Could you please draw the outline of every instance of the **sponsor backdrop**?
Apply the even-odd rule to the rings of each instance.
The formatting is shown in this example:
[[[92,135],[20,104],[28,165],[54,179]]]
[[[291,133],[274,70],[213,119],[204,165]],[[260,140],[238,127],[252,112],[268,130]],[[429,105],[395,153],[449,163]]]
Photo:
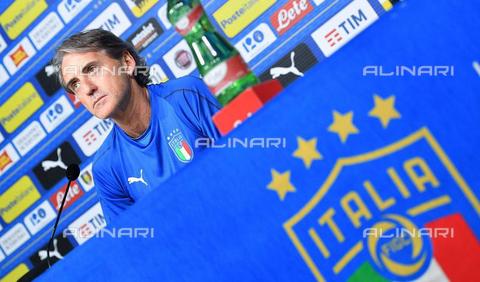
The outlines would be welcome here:
[[[198,75],[191,52],[166,19],[166,1],[102,0],[17,0],[2,2],[0,14],[0,276],[14,280],[46,259],[46,246],[53,221],[66,188],[65,170],[68,163],[80,163],[81,174],[70,190],[59,230],[71,227],[80,229],[82,234],[94,234],[106,224],[96,197],[91,169],[91,159],[111,130],[113,122],[92,117],[75,98],[64,92],[55,80],[51,61],[56,46],[68,35],[85,29],[104,28],[132,43],[151,67],[151,80],[156,83],[190,74]],[[307,184],[309,191],[296,198],[283,213],[275,216],[274,234],[285,236],[277,242],[288,243],[289,261],[304,279],[321,279],[338,275],[343,279],[369,274],[395,279],[390,269],[411,270],[417,268],[410,278],[421,272],[443,273],[441,247],[429,241],[394,242],[393,249],[400,244],[411,244],[414,253],[404,261],[392,261],[378,253],[378,248],[372,248],[370,257],[378,258],[364,264],[368,246],[381,243],[356,241],[348,236],[355,229],[375,223],[387,226],[408,226],[419,223],[432,226],[457,224],[463,239],[479,247],[473,230],[478,233],[478,200],[449,159],[428,128],[414,130],[402,127],[385,143],[361,147],[365,153],[355,157],[341,159],[335,164],[326,161],[320,169],[315,161],[324,158],[323,153],[345,155],[325,141],[321,151],[304,158],[304,168],[285,160],[272,167],[263,163],[258,166],[268,170],[251,187],[269,186],[264,193],[278,193],[277,199],[268,194],[271,207],[281,206],[290,194]],[[263,80],[276,78],[286,87],[303,76],[384,14],[392,6],[388,0],[247,0],[213,1],[202,1],[213,24],[241,53],[253,71]],[[311,97],[300,103],[290,96],[291,102],[299,105],[299,109],[284,120],[283,133],[296,128],[296,116],[308,111],[319,112],[311,106],[327,99],[338,102],[337,110],[322,108],[335,119],[328,131],[338,133],[339,143],[345,145],[363,130],[352,123],[354,113],[347,107],[365,107],[362,103],[346,105],[340,91],[330,84],[321,100]],[[395,95],[389,89],[381,88],[387,92],[372,96],[378,106],[370,112],[372,117],[377,117],[384,130],[408,113],[393,110]],[[293,133],[299,145],[294,157],[309,155],[320,133],[318,126],[305,123],[318,121],[307,115],[299,120],[306,129]],[[73,233],[66,238],[57,235],[52,252],[55,261],[61,260],[70,252],[89,239]],[[373,166],[382,168],[379,178],[388,178],[395,183],[395,191],[380,193],[370,170]],[[435,216],[425,213],[431,206],[440,205],[464,206],[468,210],[460,213],[454,208]],[[331,83],[348,84],[340,68],[335,70],[339,78],[318,69],[315,75],[330,77]],[[318,173],[317,181],[303,182],[298,174]],[[336,185],[340,186],[339,199],[326,193]],[[320,178],[328,179],[317,193],[313,190]],[[289,89],[302,93],[301,86],[297,83]],[[442,188],[447,186],[456,191],[442,194]],[[352,175],[366,175],[360,184]],[[354,185],[361,185],[358,194],[352,191]],[[368,162],[356,169],[344,168]],[[313,88],[315,78],[310,75],[309,83]],[[395,205],[396,201],[401,203],[384,213],[379,213]],[[277,158],[278,152],[272,151],[270,158]],[[327,265],[327,274],[319,265]],[[292,215],[293,206],[300,210]],[[382,51],[383,45],[377,44],[378,51]],[[422,220],[412,220],[419,214]],[[347,264],[354,259],[358,264]],[[329,178],[326,172],[333,168]],[[395,161],[388,161],[391,154]],[[429,201],[434,204],[421,206]],[[414,118],[414,110],[408,118]]]

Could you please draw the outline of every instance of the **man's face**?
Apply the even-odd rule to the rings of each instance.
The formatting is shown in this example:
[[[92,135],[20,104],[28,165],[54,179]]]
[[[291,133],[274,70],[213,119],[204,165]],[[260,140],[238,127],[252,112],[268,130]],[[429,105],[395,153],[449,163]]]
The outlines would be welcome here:
[[[61,70],[65,84],[70,92],[74,94],[87,109],[92,114],[101,119],[111,118],[120,113],[130,97],[131,79],[128,73],[128,64],[123,58],[120,60],[113,59],[101,51],[96,52],[74,53],[64,54]]]

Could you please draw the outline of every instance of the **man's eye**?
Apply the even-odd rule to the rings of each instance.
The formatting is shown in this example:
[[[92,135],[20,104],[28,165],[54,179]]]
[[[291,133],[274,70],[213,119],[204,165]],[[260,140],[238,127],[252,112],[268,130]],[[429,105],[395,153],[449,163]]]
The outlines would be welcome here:
[[[89,66],[87,70],[88,73],[90,74],[94,74],[98,72],[98,67],[96,66]]]
[[[72,84],[72,90],[74,90],[74,91],[78,89],[80,87],[80,83],[78,82],[76,82]]]

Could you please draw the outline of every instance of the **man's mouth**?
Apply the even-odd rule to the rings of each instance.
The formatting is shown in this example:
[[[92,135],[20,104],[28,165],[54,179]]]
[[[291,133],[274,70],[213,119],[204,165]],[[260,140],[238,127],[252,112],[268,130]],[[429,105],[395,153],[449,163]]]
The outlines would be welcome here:
[[[100,97],[95,100],[93,104],[93,108],[95,108],[98,102],[102,101],[107,95],[104,95]]]

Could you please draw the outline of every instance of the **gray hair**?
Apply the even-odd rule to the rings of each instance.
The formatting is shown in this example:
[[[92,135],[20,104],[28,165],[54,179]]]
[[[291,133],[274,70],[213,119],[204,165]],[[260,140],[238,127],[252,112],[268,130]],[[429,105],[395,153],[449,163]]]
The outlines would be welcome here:
[[[147,67],[145,59],[139,56],[133,45],[128,42],[124,41],[111,32],[101,29],[94,29],[77,33],[64,40],[61,45],[57,48],[56,53],[53,59],[53,65],[56,71],[58,80],[61,86],[68,92],[69,92],[61,74],[61,66],[64,55],[70,53],[79,53],[97,51],[103,51],[110,57],[114,59],[120,59],[123,55],[125,51],[129,52],[136,62],[136,69],[134,72],[135,79],[140,86],[145,87],[150,82],[149,75],[149,68]],[[142,71],[137,71],[139,69]]]

